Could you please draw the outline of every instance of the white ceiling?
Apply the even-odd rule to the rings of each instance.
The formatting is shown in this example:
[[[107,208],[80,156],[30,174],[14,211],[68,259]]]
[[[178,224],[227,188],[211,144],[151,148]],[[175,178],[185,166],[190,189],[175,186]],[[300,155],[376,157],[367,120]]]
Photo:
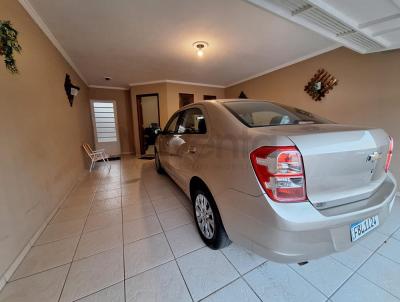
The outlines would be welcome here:
[[[400,48],[400,0],[247,0],[247,1],[296,23],[304,26],[328,38],[338,42],[361,53],[368,53],[393,49]]]
[[[42,28],[47,26],[66,53],[90,85],[126,87],[133,83],[163,80],[183,81],[225,86],[292,62],[333,48],[337,45],[329,39],[244,1],[238,0],[66,0],[19,0],[27,7],[32,6],[30,10],[31,16],[37,12],[36,21],[42,19]],[[210,45],[203,58],[198,58],[191,44],[198,40],[207,41]],[[104,76],[113,77],[112,81],[105,81]]]

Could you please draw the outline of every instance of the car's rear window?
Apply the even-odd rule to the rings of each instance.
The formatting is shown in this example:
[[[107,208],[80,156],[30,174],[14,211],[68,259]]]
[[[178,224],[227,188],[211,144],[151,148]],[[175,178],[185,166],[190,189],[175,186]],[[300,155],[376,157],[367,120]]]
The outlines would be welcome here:
[[[249,127],[259,127],[283,125],[306,124],[327,124],[332,122],[308,112],[300,109],[268,102],[252,101],[233,101],[231,102],[225,102],[224,105],[230,112],[244,124]]]

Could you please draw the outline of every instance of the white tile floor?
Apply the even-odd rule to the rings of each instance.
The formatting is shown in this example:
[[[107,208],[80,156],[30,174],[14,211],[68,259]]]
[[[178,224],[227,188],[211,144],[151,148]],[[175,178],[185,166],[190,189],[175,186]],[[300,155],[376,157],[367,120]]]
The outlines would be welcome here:
[[[101,167],[93,172],[69,197],[44,231],[0,294],[0,301],[83,302],[162,301],[285,301],[400,301],[400,202],[395,203],[392,216],[384,225],[350,250],[314,261],[304,266],[279,264],[269,261],[233,244],[219,252],[206,248],[198,235],[193,221],[190,202],[168,177],[156,174],[152,161],[125,158],[121,161],[112,162],[111,172]]]

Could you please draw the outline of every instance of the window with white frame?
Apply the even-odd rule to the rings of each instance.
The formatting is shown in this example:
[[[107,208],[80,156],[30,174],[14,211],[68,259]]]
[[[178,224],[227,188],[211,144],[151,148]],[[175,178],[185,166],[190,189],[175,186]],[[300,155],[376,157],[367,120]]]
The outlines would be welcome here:
[[[97,141],[101,143],[108,142],[115,142],[118,140],[117,136],[115,112],[114,103],[112,102],[93,102],[93,114],[94,118]]]

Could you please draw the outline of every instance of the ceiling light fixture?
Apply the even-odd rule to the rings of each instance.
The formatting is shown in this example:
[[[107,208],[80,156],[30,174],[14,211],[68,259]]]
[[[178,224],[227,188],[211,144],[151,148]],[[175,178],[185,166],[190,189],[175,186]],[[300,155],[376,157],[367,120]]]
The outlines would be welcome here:
[[[196,50],[198,56],[201,57],[204,55],[204,49],[208,47],[210,45],[207,42],[203,41],[198,41],[194,43],[193,42],[193,46]]]

